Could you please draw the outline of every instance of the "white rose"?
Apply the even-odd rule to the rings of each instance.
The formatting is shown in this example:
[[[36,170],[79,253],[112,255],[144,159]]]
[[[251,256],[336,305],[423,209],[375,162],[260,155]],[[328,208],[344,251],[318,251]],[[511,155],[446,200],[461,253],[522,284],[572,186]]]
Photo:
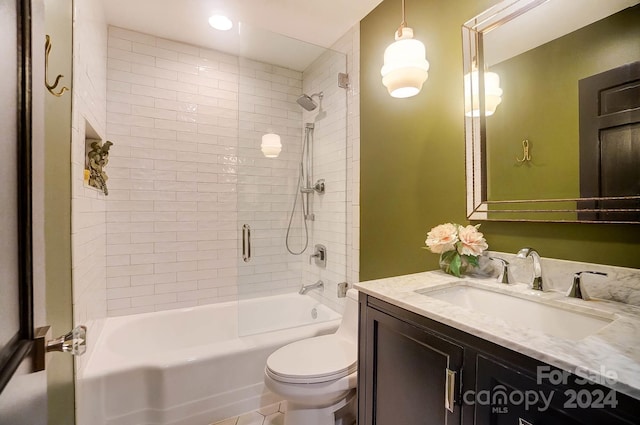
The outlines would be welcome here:
[[[426,244],[432,252],[440,254],[444,252],[454,250],[456,242],[458,242],[457,228],[456,225],[449,223],[445,223],[432,228],[430,232],[427,235]]]
[[[460,242],[458,250],[461,255],[471,255],[476,256],[482,254],[482,252],[488,248],[486,241],[483,236],[483,233],[479,232],[476,226],[468,225],[466,227],[460,226],[458,230],[458,235]]]

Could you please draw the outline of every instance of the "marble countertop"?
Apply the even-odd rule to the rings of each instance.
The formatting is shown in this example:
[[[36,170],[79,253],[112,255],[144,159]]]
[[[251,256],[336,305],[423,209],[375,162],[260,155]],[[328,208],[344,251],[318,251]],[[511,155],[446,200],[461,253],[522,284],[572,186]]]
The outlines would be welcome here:
[[[570,372],[595,379],[604,385],[640,400],[640,307],[606,300],[593,300],[587,301],[565,297],[564,293],[552,291],[548,292],[534,291],[524,284],[500,284],[494,279],[456,278],[439,271],[433,271],[356,283],[355,288],[367,294],[420,315],[469,333]],[[545,304],[614,320],[597,332],[578,340],[554,336],[461,307],[428,296],[428,290],[455,286],[463,280],[467,285],[538,301]]]

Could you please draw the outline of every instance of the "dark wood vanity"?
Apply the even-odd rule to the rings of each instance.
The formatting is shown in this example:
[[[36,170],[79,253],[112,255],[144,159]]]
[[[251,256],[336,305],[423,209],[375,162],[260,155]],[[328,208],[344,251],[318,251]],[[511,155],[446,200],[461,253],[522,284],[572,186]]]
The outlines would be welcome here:
[[[584,382],[583,377],[556,368],[517,352],[360,292],[359,330],[358,409],[358,425],[404,425],[433,424],[496,425],[506,424],[521,425],[549,425],[562,424],[603,425],[640,424],[640,401],[602,385]]]

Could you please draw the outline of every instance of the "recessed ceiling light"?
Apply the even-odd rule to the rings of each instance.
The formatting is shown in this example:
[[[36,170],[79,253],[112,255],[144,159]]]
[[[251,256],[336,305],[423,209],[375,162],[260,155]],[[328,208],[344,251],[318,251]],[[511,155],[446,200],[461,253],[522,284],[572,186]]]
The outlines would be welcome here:
[[[225,31],[230,30],[233,26],[232,22],[227,16],[221,15],[214,15],[209,18],[209,23],[211,27],[218,30]]]

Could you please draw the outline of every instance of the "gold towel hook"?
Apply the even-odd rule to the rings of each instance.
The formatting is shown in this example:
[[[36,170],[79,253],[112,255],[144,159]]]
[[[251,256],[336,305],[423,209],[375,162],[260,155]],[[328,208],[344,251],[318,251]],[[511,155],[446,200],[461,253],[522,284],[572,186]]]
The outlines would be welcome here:
[[[522,141],[523,151],[523,158],[521,159],[516,158],[517,162],[521,163],[524,162],[528,162],[532,160],[531,156],[529,152],[529,143],[528,139],[526,139]]]
[[[57,97],[61,97],[65,91],[69,91],[68,87],[64,86],[57,92],[54,91],[58,86],[61,78],[65,78],[61,74],[57,76],[53,84],[48,84],[48,61],[50,52],[52,47],[49,35],[46,35],[45,50],[45,85],[48,91],[53,95]]]

